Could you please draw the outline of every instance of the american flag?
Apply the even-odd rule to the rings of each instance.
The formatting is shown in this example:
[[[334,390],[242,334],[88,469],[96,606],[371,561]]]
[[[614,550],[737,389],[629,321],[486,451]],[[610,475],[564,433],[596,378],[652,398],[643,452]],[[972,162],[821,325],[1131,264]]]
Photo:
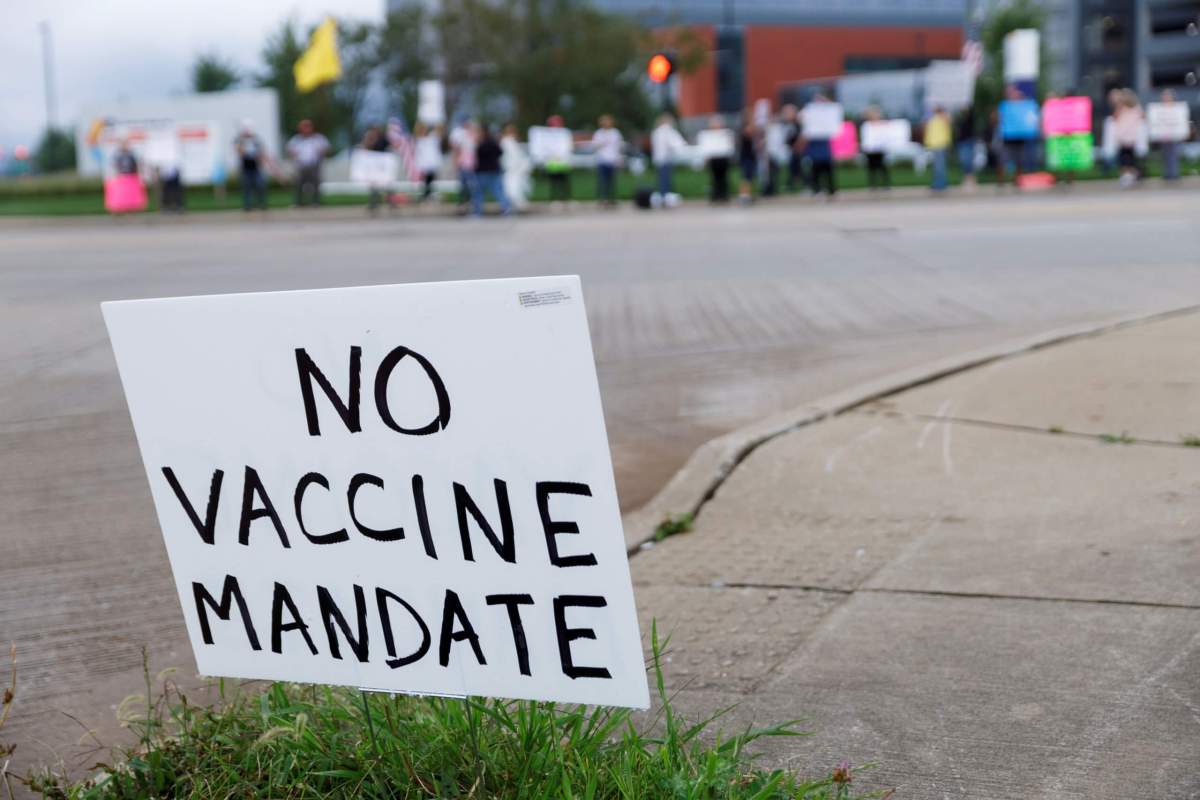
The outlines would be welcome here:
[[[961,60],[966,63],[973,76],[977,77],[982,70],[984,57],[984,51],[981,43],[977,40],[972,38],[964,41],[961,54]]]
[[[416,164],[414,142],[404,123],[403,119],[397,116],[388,119],[386,134],[390,149],[396,153],[400,161],[400,173],[407,181],[419,181],[421,176]]]

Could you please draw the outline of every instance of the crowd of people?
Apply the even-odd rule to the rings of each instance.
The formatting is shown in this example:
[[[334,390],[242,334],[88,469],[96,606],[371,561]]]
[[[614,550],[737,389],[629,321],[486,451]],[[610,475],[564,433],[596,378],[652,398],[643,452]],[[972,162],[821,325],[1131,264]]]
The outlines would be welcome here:
[[[737,202],[748,205],[758,197],[805,190],[816,196],[834,197],[838,187],[834,140],[827,130],[815,133],[805,121],[812,110],[833,101],[819,94],[802,109],[788,103],[773,115],[760,105],[741,114],[733,127],[723,115],[713,115],[692,146],[669,113],[661,113],[649,134],[626,139],[611,114],[601,115],[591,136],[572,136],[573,145],[592,157],[596,199],[604,208],[617,205],[617,179],[623,167],[652,167],[635,197],[642,206],[671,206],[680,200],[674,185],[678,166],[702,162],[708,173],[708,196],[713,203],[728,203],[734,183]],[[455,179],[463,211],[479,217],[490,199],[505,216],[528,208],[535,170],[544,174],[552,204],[570,202],[575,165],[563,153],[536,161],[513,123],[498,127],[467,119],[452,127],[418,124],[409,136],[378,125],[367,129],[357,146],[366,151],[403,153],[420,202],[435,199],[439,179]],[[967,190],[975,186],[977,173],[987,169],[999,186],[1037,169],[1040,161],[1038,138],[1007,139],[998,108],[983,115],[969,107],[952,114],[939,105],[920,123],[916,142],[902,142],[928,163],[930,190],[940,194],[949,187],[952,156]],[[1100,147],[1101,165],[1118,174],[1122,186],[1133,186],[1145,173],[1145,160],[1151,148],[1144,111],[1135,92],[1117,88],[1108,95],[1109,114],[1104,120]],[[322,165],[331,152],[331,142],[306,118],[285,145],[297,207],[321,204]],[[266,209],[268,176],[281,174],[252,125],[244,121],[232,143],[239,162],[243,209]],[[855,157],[865,164],[867,188],[882,192],[892,185],[890,165],[897,152],[865,135],[867,125],[886,121],[881,110],[872,105],[854,125],[861,125]],[[183,188],[177,173],[159,176],[163,209],[183,209]],[[1158,142],[1165,180],[1180,177],[1179,142]],[[124,143],[116,152],[113,165],[116,175],[136,175],[139,164]],[[388,186],[370,186],[369,209],[401,200]],[[547,118],[546,128],[565,128],[561,115]],[[1160,101],[1176,103],[1168,90]]]

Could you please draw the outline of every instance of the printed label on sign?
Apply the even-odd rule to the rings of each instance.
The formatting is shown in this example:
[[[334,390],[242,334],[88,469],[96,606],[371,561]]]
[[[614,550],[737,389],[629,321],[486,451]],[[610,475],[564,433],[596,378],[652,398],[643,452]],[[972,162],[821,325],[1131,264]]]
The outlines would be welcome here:
[[[649,704],[644,662],[587,323],[577,277],[555,277],[114,302],[102,305],[196,658],[202,674],[345,685],[392,692],[491,696],[639,707]]]

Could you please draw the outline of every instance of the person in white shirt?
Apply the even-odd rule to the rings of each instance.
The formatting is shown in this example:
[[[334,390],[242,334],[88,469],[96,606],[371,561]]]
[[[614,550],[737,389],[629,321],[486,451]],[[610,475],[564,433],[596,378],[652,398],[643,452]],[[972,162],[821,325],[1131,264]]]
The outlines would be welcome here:
[[[528,208],[528,197],[530,189],[530,177],[532,170],[532,163],[527,153],[518,140],[516,124],[508,123],[503,129],[500,145],[502,153],[503,191],[515,210],[519,212]]]
[[[414,130],[415,145],[414,150],[414,162],[423,182],[422,201],[428,200],[432,194],[433,182],[441,168],[443,160],[442,140],[443,136],[441,126],[430,128],[423,123],[418,122]]]
[[[665,113],[658,118],[658,123],[651,135],[651,159],[657,171],[658,192],[663,199],[672,192],[672,174],[674,165],[678,156],[686,146],[687,142],[674,126],[674,122],[671,114]]]
[[[320,205],[321,165],[330,148],[329,142],[322,134],[315,132],[312,120],[304,119],[298,123],[298,133],[287,142],[287,152],[296,164],[297,170],[296,205],[301,206],[309,204]]]
[[[597,172],[597,198],[605,206],[616,207],[615,186],[616,173],[620,163],[623,138],[619,130],[614,127],[614,121],[611,115],[605,114],[598,119],[599,127],[593,135],[591,143],[594,149]]]
[[[479,129],[474,120],[468,119],[450,132],[449,141],[455,166],[458,171],[460,182],[460,195],[459,202],[462,207],[468,205],[477,189],[475,180],[476,152],[479,135]]]

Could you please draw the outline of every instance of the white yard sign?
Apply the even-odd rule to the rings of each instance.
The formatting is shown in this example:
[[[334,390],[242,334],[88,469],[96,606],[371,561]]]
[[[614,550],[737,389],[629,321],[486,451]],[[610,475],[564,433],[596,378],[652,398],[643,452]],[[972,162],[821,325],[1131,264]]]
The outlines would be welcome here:
[[[103,304],[104,311],[199,670],[202,674],[347,685],[385,691],[520,698],[647,707],[646,675],[590,340],[578,277],[555,277],[126,301]]]
[[[399,159],[395,153],[383,151],[372,151],[359,148],[351,151],[350,164],[350,181],[374,187],[385,187],[390,185],[399,178]]]
[[[1190,135],[1190,113],[1188,104],[1184,102],[1174,102],[1170,103],[1148,103],[1146,107],[1149,137],[1151,141],[1160,142],[1178,142],[1187,140]]]
[[[531,126],[528,132],[528,142],[530,156],[534,163],[540,165],[550,163],[565,163],[570,161],[573,151],[573,138],[570,130],[565,128],[544,126]]]
[[[734,132],[728,129],[704,129],[697,134],[697,147],[703,159],[724,158],[729,158],[734,155],[736,147]]]
[[[864,121],[861,127],[861,150],[865,153],[890,153],[903,150],[912,143],[911,123],[905,119]]]
[[[842,106],[837,103],[822,101],[814,101],[806,105],[801,112],[801,118],[803,134],[808,139],[832,139],[838,136],[841,131],[844,118]]]

